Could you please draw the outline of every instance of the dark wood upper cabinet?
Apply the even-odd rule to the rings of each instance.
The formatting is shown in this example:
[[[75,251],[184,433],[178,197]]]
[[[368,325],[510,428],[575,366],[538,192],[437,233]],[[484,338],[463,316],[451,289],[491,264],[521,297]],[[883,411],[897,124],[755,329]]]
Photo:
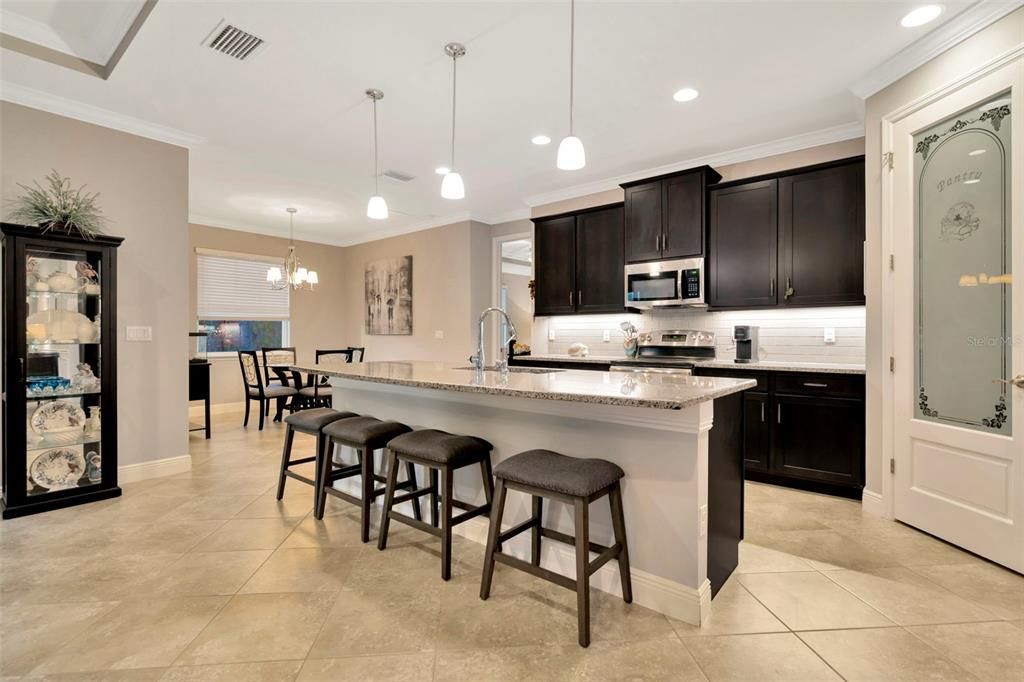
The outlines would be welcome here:
[[[778,241],[777,206],[777,180],[771,179],[711,190],[710,195],[708,278],[708,304],[713,307],[754,307],[775,305],[777,300],[777,245]]]
[[[625,187],[626,261],[632,262],[661,259],[662,211],[662,188],[661,181]]]
[[[575,226],[576,220],[574,215],[535,221],[534,237],[535,241],[535,315],[555,315],[575,312]]]
[[[535,284],[534,314],[540,316],[582,313],[622,312],[624,308],[623,273],[624,265],[623,204],[616,204],[577,212],[534,220],[535,260],[534,264]]]
[[[780,278],[782,295],[780,301],[786,305],[861,305],[865,303],[863,273],[863,244],[865,236],[864,207],[864,162],[782,177],[779,182]]]
[[[698,168],[637,182],[624,184],[626,262],[640,262],[672,258],[699,257],[704,255],[705,201],[707,186],[720,180],[720,175],[708,166]]]
[[[576,312],[622,312],[624,305],[623,274],[624,258],[623,223],[623,206],[615,206],[607,209],[582,213],[576,217],[576,281],[577,285]]]

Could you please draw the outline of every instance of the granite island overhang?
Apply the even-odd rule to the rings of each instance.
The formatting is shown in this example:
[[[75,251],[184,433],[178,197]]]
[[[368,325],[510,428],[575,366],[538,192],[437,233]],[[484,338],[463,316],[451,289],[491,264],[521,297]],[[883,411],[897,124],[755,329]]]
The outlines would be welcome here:
[[[709,618],[712,596],[736,566],[743,525],[742,392],[757,385],[753,380],[724,378],[519,368],[501,372],[451,364],[418,362],[392,362],[297,364],[293,369],[330,377],[335,408],[402,422],[414,428],[432,428],[481,437],[494,444],[493,463],[528,449],[546,449],[577,457],[599,457],[617,463],[626,473],[622,485],[635,602],[695,625]],[[572,548],[546,542],[542,558],[543,566],[571,577],[576,569]],[[609,541],[613,534],[608,506],[597,504],[590,511],[591,538],[596,542]],[[510,491],[502,524],[509,527],[530,517],[530,498]],[[481,504],[483,494],[476,472],[456,477],[456,498]],[[612,561],[591,577],[594,588],[620,595],[618,568]],[[544,525],[572,534],[572,514],[555,501],[546,508]],[[489,519],[481,517],[455,527],[456,532],[484,545]],[[529,556],[529,537],[524,535],[511,540],[504,551],[524,558]]]

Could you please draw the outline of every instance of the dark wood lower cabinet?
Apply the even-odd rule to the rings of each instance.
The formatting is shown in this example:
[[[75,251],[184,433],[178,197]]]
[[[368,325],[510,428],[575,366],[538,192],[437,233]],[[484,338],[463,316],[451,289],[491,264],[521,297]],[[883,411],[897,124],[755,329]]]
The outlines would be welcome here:
[[[769,396],[765,394],[748,392],[744,394],[743,417],[743,456],[746,469],[767,472],[769,468],[769,453],[771,445],[769,422]]]

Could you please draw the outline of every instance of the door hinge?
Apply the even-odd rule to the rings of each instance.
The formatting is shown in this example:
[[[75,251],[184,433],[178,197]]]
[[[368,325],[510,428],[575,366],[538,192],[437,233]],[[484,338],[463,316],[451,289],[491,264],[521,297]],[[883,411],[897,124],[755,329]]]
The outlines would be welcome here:
[[[894,153],[891,151],[884,153],[882,157],[882,167],[887,168],[891,171],[894,166]]]
[[[895,459],[891,458],[889,463],[890,473],[893,474],[895,473]]]
[[[894,372],[894,356],[890,356],[889,361],[889,370],[890,372]]]
[[[895,258],[894,254],[890,254],[889,259],[889,267],[890,271],[894,271],[895,267]]]

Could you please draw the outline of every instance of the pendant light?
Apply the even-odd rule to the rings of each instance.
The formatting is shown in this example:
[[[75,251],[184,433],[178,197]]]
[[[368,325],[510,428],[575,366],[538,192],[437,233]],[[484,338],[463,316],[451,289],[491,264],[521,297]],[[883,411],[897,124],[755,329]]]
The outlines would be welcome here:
[[[373,106],[374,160],[375,194],[369,199],[367,207],[367,217],[377,220],[387,219],[389,215],[388,207],[386,202],[379,192],[378,136],[377,133],[377,101],[383,98],[383,93],[380,89],[366,89],[365,94],[372,100]]]
[[[304,268],[295,252],[294,239],[294,216],[298,209],[291,207],[285,208],[290,217],[290,237],[288,253],[283,262],[283,273],[282,267],[272,266],[267,270],[266,279],[272,289],[278,290],[286,289],[289,285],[295,290],[304,289],[313,290],[314,285],[318,284],[318,273]]]
[[[585,153],[582,141],[574,135],[573,125],[574,111],[574,34],[575,4],[574,0],[570,0],[571,4],[570,39],[570,82],[569,105],[569,135],[560,142],[557,154],[557,168],[564,170],[577,170],[583,168],[586,163]]]
[[[441,197],[448,199],[463,199],[465,195],[464,185],[461,175],[456,171],[455,160],[455,134],[456,112],[456,60],[465,55],[466,51],[464,45],[453,42],[447,44],[444,49],[446,55],[451,57],[453,65],[452,112],[451,155],[449,169],[443,178],[441,188]]]

